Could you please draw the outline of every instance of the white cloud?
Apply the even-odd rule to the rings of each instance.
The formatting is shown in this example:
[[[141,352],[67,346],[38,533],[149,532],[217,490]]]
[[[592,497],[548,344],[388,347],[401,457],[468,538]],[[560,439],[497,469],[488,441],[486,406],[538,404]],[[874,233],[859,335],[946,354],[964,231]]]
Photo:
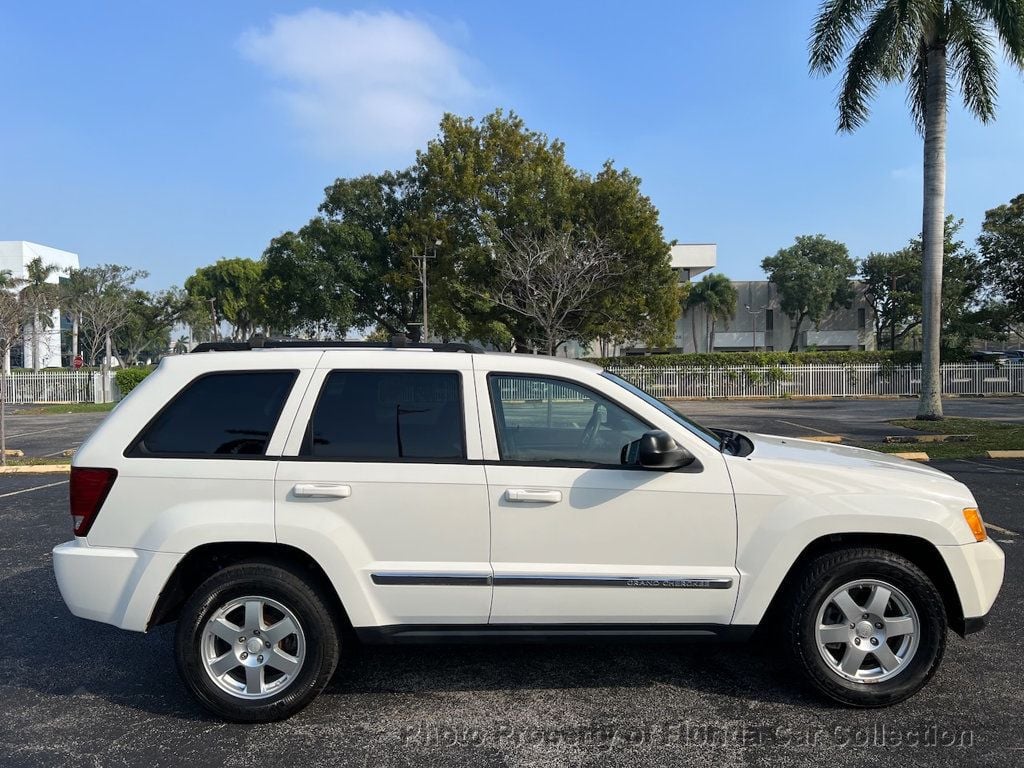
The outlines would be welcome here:
[[[275,95],[318,152],[330,157],[360,157],[393,158],[410,155],[435,133],[443,111],[468,111],[474,107],[483,91],[470,80],[468,57],[444,41],[425,21],[389,12],[371,13],[339,13],[313,8],[290,15],[275,16],[266,29],[250,29],[240,38],[239,47],[244,56],[264,69],[277,82]]]

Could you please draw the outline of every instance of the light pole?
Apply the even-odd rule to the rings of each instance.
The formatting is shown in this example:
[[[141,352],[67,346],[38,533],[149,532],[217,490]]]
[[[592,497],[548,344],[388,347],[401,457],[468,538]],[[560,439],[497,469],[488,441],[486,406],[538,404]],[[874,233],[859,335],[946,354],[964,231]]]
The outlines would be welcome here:
[[[436,250],[443,242],[439,239],[435,239],[432,253],[429,256],[425,247],[422,254],[414,254],[413,258],[420,261],[420,274],[422,301],[422,337],[424,342],[428,341],[429,337],[428,312],[428,298],[427,259],[436,258]]]
[[[749,304],[745,304],[744,307],[747,313],[751,315],[752,329],[752,343],[753,351],[758,351],[758,346],[756,342],[756,324],[757,316],[762,312],[766,310],[768,305],[764,305],[757,309],[752,309]]]

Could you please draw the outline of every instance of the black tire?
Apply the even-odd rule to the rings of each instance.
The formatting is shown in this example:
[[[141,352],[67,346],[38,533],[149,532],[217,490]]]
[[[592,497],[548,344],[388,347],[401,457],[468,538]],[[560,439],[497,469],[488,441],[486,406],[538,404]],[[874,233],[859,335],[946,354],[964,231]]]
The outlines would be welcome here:
[[[318,695],[331,678],[339,659],[338,633],[327,602],[316,587],[301,578],[286,567],[268,563],[248,562],[227,567],[213,575],[200,585],[185,603],[179,616],[175,644],[175,656],[178,669],[187,687],[203,707],[221,718],[236,722],[265,722],[287,718],[304,708]],[[214,614],[233,601],[246,596],[265,597],[287,608],[294,616],[302,630],[304,654],[303,662],[284,688],[266,698],[246,699],[225,690],[216,683],[203,661],[203,640],[207,623]],[[274,669],[267,674],[280,674]]]
[[[868,548],[851,548],[823,554],[809,562],[797,576],[787,593],[782,613],[786,644],[794,662],[813,687],[830,698],[848,706],[868,708],[889,706],[905,700],[921,689],[937,670],[945,650],[947,619],[942,596],[927,575],[915,564],[891,551]],[[910,602],[918,615],[918,634],[916,651],[891,678],[874,681],[857,681],[848,679],[827,663],[819,647],[817,634],[819,610],[833,592],[857,580],[876,580],[898,588]],[[846,649],[840,645],[825,647],[835,649],[841,658]],[[874,657],[869,656],[864,664],[871,665]],[[872,652],[865,638],[865,651]]]

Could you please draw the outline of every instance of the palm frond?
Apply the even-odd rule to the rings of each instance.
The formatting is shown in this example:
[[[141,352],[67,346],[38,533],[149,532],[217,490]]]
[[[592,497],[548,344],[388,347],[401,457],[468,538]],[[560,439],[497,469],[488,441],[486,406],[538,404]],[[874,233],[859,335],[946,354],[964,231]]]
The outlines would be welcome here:
[[[913,23],[917,17],[909,13],[918,3],[896,0],[890,0],[875,11],[868,24],[847,58],[846,70],[837,103],[839,114],[839,131],[852,131],[866,122],[869,112],[868,105],[880,83],[903,79],[916,53],[917,25]]]
[[[995,118],[998,70],[995,59],[994,41],[984,17],[975,9],[968,7],[963,3],[954,1],[950,5],[947,20],[947,52],[950,63],[959,82],[962,97],[966,108],[984,123]]]
[[[926,110],[927,78],[927,45],[921,40],[918,44],[918,50],[908,78],[908,86],[907,103],[912,115],[917,132],[923,136],[924,132]]]
[[[975,9],[983,19],[990,21],[1003,45],[1009,60],[1018,68],[1024,70],[1024,0],[967,0],[968,4]]]
[[[863,16],[872,4],[874,0],[824,0],[815,21],[810,40],[810,68],[813,73],[828,74],[835,70],[850,39],[855,32]]]

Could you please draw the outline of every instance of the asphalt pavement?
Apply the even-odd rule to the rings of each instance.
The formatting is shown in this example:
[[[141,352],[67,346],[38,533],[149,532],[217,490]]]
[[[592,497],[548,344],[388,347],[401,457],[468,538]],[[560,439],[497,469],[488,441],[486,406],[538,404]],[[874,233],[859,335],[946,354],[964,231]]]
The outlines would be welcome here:
[[[377,766],[779,766],[813,764],[903,766],[1021,765],[1024,760],[1024,694],[1021,689],[1020,628],[1024,623],[1024,462],[954,461],[932,463],[967,483],[975,492],[994,538],[1001,541],[1007,556],[1007,579],[985,631],[964,640],[951,633],[943,667],[918,696],[887,710],[859,711],[833,706],[806,689],[795,672],[766,645],[641,645],[627,644],[343,649],[343,664],[327,690],[310,708],[284,723],[249,726],[226,724],[205,715],[185,692],[172,663],[172,625],[143,635],[72,617],[61,601],[52,575],[50,548],[71,536],[66,479],[40,475],[0,476],[0,762],[4,766]]]

